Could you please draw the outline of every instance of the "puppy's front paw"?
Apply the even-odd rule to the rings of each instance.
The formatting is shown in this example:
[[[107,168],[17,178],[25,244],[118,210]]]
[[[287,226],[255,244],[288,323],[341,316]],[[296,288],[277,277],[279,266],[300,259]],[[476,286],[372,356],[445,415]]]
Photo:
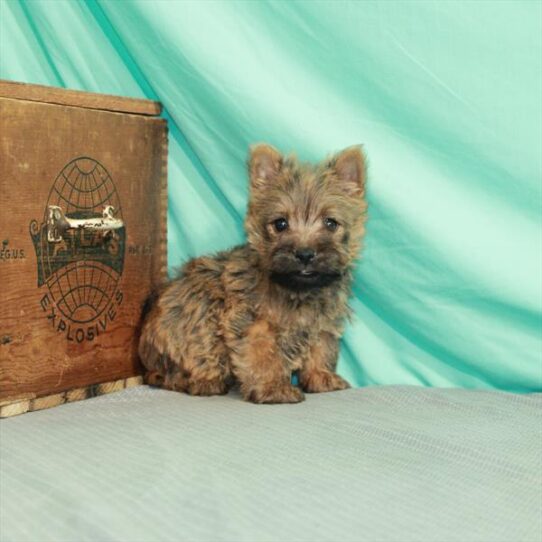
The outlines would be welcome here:
[[[263,386],[256,389],[252,389],[245,395],[246,399],[252,402],[260,404],[298,403],[304,400],[304,394],[300,389],[289,384],[277,384],[273,385]]]
[[[349,388],[350,386],[348,382],[338,375],[329,371],[313,371],[300,374],[300,384],[303,390],[308,393],[317,393],[343,390]]]

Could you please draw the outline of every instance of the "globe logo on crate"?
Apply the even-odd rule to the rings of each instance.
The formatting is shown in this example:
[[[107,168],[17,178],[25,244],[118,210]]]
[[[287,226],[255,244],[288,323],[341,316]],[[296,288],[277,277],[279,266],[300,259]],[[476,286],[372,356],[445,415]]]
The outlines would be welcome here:
[[[60,171],[51,188],[41,224],[34,220],[30,223],[30,232],[36,253],[38,287],[47,286],[47,291],[41,299],[40,304],[55,330],[66,335],[67,340],[76,342],[91,341],[106,331],[108,326],[115,318],[123,297],[119,285],[124,263],[126,232],[122,218],[122,209],[118,193],[111,176],[103,165],[90,157],[78,157],[70,162]]]

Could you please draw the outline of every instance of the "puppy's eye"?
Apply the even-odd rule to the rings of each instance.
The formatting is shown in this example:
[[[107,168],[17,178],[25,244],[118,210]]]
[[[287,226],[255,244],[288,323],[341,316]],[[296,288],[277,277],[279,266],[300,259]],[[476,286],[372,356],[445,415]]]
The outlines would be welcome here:
[[[330,231],[335,231],[338,227],[339,225],[337,221],[332,218],[328,217],[324,219],[324,221],[325,227]]]
[[[288,227],[288,223],[287,219],[283,218],[279,218],[273,221],[274,228],[275,227],[276,232],[281,232],[285,231]]]

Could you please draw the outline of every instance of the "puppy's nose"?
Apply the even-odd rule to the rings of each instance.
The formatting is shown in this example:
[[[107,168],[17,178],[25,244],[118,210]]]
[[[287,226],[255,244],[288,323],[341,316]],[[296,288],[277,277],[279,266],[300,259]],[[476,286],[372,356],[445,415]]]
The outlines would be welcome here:
[[[306,265],[307,264],[311,262],[314,259],[315,255],[315,251],[309,248],[301,248],[303,249],[298,249],[295,253],[295,257],[301,262]]]

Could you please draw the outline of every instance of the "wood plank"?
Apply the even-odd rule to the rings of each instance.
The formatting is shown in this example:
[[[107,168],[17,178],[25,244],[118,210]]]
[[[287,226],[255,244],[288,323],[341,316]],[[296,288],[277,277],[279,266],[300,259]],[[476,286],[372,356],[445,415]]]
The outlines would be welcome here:
[[[0,97],[48,103],[53,104],[92,109],[152,116],[160,115],[162,108],[160,102],[145,99],[124,97],[73,90],[39,85],[33,85],[12,81],[0,80]]]
[[[90,397],[89,387],[85,388],[77,388],[70,390],[66,392],[66,402],[74,402],[86,399]]]
[[[30,410],[33,411],[41,410],[51,408],[62,404],[66,402],[66,395],[63,393],[59,394],[55,394],[37,398],[31,401]]]
[[[125,389],[143,385],[143,378],[140,376],[130,377],[130,378],[113,381],[71,390],[61,393],[30,399],[18,399],[11,402],[4,401],[0,403],[0,419],[14,416],[28,412],[33,412],[58,406],[67,403],[74,402],[102,395],[113,393]]]
[[[29,399],[24,401],[18,401],[0,406],[0,418],[5,418],[14,416],[28,412],[30,410],[31,402]]]

